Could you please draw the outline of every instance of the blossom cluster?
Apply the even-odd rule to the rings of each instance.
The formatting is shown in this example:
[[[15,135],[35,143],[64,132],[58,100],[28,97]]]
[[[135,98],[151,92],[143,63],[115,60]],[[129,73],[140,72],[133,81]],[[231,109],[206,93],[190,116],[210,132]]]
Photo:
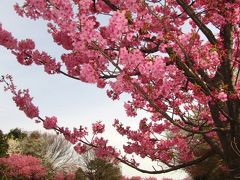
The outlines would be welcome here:
[[[2,24],[0,22],[0,45],[6,47],[8,49],[13,49],[17,48],[17,39],[14,38],[11,33],[7,31],[2,28]]]
[[[105,125],[101,123],[103,122],[100,121],[99,122],[93,123],[92,126],[92,131],[95,133],[103,133],[105,129]]]
[[[39,112],[38,107],[35,106],[32,102],[33,98],[29,96],[29,90],[25,90],[23,91],[19,90],[15,95],[13,98],[13,101],[17,104],[15,105],[20,108],[18,109],[25,112],[26,116],[32,119],[39,116]]]
[[[53,117],[46,117],[46,118],[43,123],[44,128],[47,129],[52,129],[56,128],[57,124],[57,119],[54,115]]]

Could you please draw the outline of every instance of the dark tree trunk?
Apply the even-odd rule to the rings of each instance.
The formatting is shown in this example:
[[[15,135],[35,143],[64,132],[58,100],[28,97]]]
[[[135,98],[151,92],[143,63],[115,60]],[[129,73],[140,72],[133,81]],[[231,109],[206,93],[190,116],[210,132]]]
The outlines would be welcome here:
[[[226,163],[228,167],[229,176],[229,180],[234,179],[240,179],[240,143],[240,131],[239,125],[235,125],[239,127],[236,127],[234,128],[235,130],[238,129],[238,131],[234,133],[238,133],[237,134],[233,136],[234,135],[229,136],[231,137],[227,139],[228,145],[226,149],[225,147],[224,154]]]
[[[231,180],[240,179],[240,101],[238,97],[229,98],[237,91],[234,88],[236,80],[234,78],[234,74],[232,66],[233,58],[232,59],[233,49],[233,33],[234,29],[233,25],[229,23],[224,26],[220,31],[220,35],[223,40],[223,48],[225,53],[222,59],[221,65],[218,70],[215,78],[218,82],[214,84],[215,88],[220,90],[224,88],[228,96],[228,100],[225,102],[217,102],[213,104],[209,104],[210,109],[212,117],[216,127],[229,129],[230,130],[225,132],[219,131],[218,134],[219,139],[222,146],[223,155],[222,155],[228,170],[228,179]],[[227,123],[222,122],[220,119],[220,114],[223,115],[223,111],[226,115]],[[234,3],[236,0],[228,0],[229,3]]]

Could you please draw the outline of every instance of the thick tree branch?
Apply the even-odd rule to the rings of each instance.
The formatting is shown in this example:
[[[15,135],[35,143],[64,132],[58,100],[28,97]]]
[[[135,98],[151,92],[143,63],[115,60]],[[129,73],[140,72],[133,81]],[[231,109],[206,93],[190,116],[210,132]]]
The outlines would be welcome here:
[[[137,167],[131,163],[127,161],[122,158],[116,157],[115,159],[121,162],[122,163],[126,164],[126,165],[135,169],[143,173],[154,174],[160,174],[169,172],[174,171],[179,169],[184,168],[191,166],[195,164],[197,164],[205,160],[215,154],[216,154],[213,150],[209,150],[209,151],[202,155],[201,157],[197,158],[194,160],[180,164],[164,170],[162,170],[156,171],[158,170],[151,171],[145,170]],[[84,141],[80,139],[79,140],[79,141],[88,146],[95,148],[97,148],[97,145],[92,144]],[[62,132],[61,128],[57,127],[55,127],[54,130],[65,135],[67,135]],[[44,119],[40,117],[38,117],[39,120],[43,122],[44,122]]]
[[[212,149],[213,150],[223,158],[224,158],[224,156],[223,152],[218,143],[215,142],[210,138],[204,134],[203,135],[202,134],[203,138],[206,142]]]
[[[63,75],[76,80],[80,80],[80,79],[74,76],[72,76],[68,74],[67,73],[62,71],[63,70],[58,70],[59,73]]]
[[[182,70],[187,78],[191,83],[196,84],[200,87],[201,87],[202,91],[207,95],[211,95],[210,89],[208,87],[200,78],[199,76],[198,78],[198,74],[197,76],[185,63],[184,64],[180,58],[172,48],[166,48],[166,50],[169,55],[169,56],[173,62],[176,62],[176,67],[177,65],[178,69]]]
[[[161,43],[161,41],[157,41],[155,44],[155,46],[150,48],[148,47],[144,47],[140,48],[140,51],[147,54],[154,53],[159,51],[159,47]],[[155,40],[151,41],[154,42],[154,41]]]
[[[229,94],[235,92],[233,78],[232,64],[231,64],[233,57],[232,58],[233,48],[233,34],[234,28],[232,24],[228,23],[222,29],[220,33],[223,39],[224,46],[226,54],[223,60],[222,60],[220,68],[218,69],[218,73],[222,75],[224,86],[226,86]],[[240,102],[238,98],[236,99],[229,99],[227,102],[227,111],[229,116],[232,117],[232,121],[230,121],[231,131],[232,138],[239,137],[240,127]]]
[[[105,4],[109,6],[113,11],[117,11],[119,8],[113,4],[108,0],[103,0]]]
[[[187,68],[189,72],[192,71],[192,72],[197,79],[200,80],[199,83],[204,84],[205,81],[208,84],[207,90],[209,86],[210,88],[210,85],[209,85],[212,81],[211,80],[208,76],[204,71],[204,70],[200,68],[196,70],[198,74],[203,78],[201,80],[197,74],[193,72],[194,61],[193,60],[190,56],[188,52],[186,51],[184,47],[178,39],[173,34],[172,37],[176,43],[183,53],[185,57],[185,63],[182,63],[182,61],[178,61],[178,64],[183,68],[187,70]],[[144,4],[152,15],[159,20],[159,21],[163,26],[164,29],[168,32],[170,32],[170,29],[163,23],[161,18],[151,9],[147,3],[144,3]],[[167,48],[172,52],[173,52],[171,48]],[[168,63],[171,64],[171,63],[172,62]],[[170,54],[172,54],[171,52]]]
[[[183,0],[176,0],[176,1],[184,10],[196,24],[207,38],[211,44],[215,45],[216,43],[217,45],[217,41],[211,30],[201,21],[195,13],[193,9]]]
[[[168,169],[159,170],[158,172],[158,170],[152,171],[145,170],[137,167],[128,162],[125,161],[120,158],[116,158],[116,159],[125,164],[143,173],[154,174],[160,174],[169,172],[174,171],[179,169],[184,168],[191,166],[195,164],[197,164],[205,160],[211,156],[215,154],[214,152],[210,150],[211,151],[209,151],[202,156],[196,159],[195,160],[180,164]]]
[[[187,132],[189,132],[195,134],[204,134],[215,131],[222,131],[222,129],[217,128],[213,128],[209,130],[203,131],[200,130],[196,131],[193,130],[183,126],[174,121],[175,120],[171,118],[167,113],[168,112],[163,111],[162,109],[158,107],[154,101],[155,100],[150,99],[148,95],[146,93],[139,85],[135,83],[130,81],[130,82],[142,96],[155,110],[161,114],[174,125],[183,130]]]

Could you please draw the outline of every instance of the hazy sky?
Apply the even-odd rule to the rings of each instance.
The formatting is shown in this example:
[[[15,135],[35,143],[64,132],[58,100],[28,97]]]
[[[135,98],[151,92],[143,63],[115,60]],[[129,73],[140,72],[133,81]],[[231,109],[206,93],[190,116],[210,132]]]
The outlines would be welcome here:
[[[111,137],[110,141],[116,146],[120,146],[124,141],[114,130],[111,125],[116,117],[122,122],[137,127],[138,123],[137,119],[131,119],[126,116],[123,107],[123,101],[113,101],[107,97],[105,90],[98,89],[95,85],[86,84],[78,81],[67,78],[61,75],[49,75],[43,72],[43,68],[35,65],[28,67],[20,65],[12,54],[4,48],[0,47],[0,75],[10,74],[13,76],[15,84],[22,89],[29,88],[31,96],[34,97],[34,103],[38,106],[42,117],[55,115],[59,118],[59,125],[72,128],[81,125],[83,125],[90,127],[92,122],[102,120],[106,125],[106,136]],[[0,0],[0,21],[4,28],[12,32],[14,36],[19,39],[32,38],[36,43],[37,49],[46,51],[55,58],[59,59],[59,57],[64,51],[61,47],[57,46],[52,42],[52,38],[47,32],[46,23],[42,21],[34,21],[16,16],[12,6],[18,0]],[[17,127],[28,131],[36,130],[45,131],[40,124],[36,124],[31,120],[26,117],[23,113],[18,110],[11,98],[10,94],[3,91],[3,86],[0,86],[0,117],[1,125],[0,129],[4,131],[5,133],[12,129]],[[178,179],[184,178],[184,173],[178,172],[155,176],[160,179],[163,177]],[[123,166],[122,169],[124,175],[131,176],[137,175],[150,177],[124,166]],[[151,165],[148,161],[144,161],[144,167],[151,169]],[[123,97],[125,100],[127,97]]]

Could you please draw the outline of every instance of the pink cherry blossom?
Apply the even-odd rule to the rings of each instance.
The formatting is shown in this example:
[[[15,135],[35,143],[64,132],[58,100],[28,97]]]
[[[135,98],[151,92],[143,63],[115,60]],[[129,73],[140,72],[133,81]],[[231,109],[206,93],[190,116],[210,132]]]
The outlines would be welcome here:
[[[105,129],[105,125],[101,123],[103,122],[100,121],[92,124],[92,129],[94,133],[103,133]]]
[[[227,94],[224,92],[220,92],[218,95],[218,99],[219,99],[223,102],[227,101]]]
[[[56,128],[57,120],[58,119],[54,116],[50,117],[46,117],[46,118],[43,123],[44,128],[48,129],[52,129]]]
[[[15,102],[17,107],[19,107],[19,110],[21,110],[25,112],[26,116],[32,119],[33,118],[38,117],[39,113],[39,111],[37,107],[32,103],[33,98],[31,98],[29,94],[29,90],[25,90],[23,91],[19,90],[15,95],[13,98],[14,102]]]
[[[7,31],[2,28],[2,24],[0,22],[0,45],[6,47],[8,49],[13,49],[17,48],[17,39],[14,38],[11,33]]]

